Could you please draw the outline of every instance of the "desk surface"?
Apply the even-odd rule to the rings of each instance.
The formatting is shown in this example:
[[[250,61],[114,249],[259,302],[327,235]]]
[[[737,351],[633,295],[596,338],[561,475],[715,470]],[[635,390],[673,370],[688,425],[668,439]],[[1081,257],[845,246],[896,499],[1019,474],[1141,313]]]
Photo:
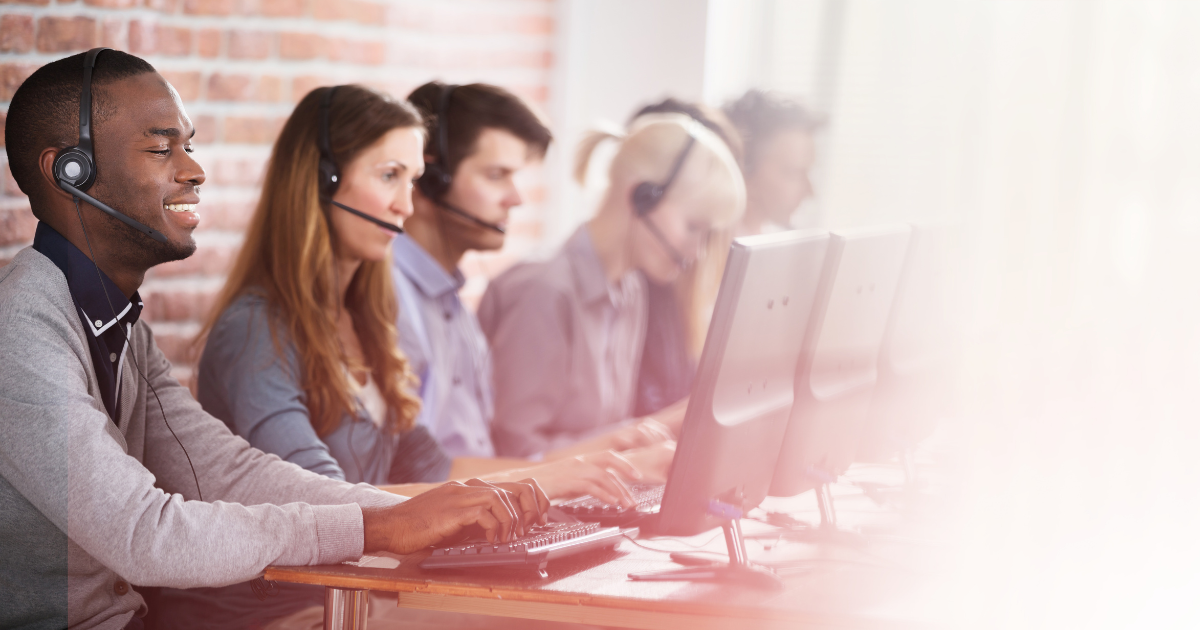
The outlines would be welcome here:
[[[398,557],[400,567],[386,569],[339,565],[296,568],[272,567],[265,574],[271,580],[398,593],[399,606],[628,627],[653,628],[686,625],[688,629],[742,626],[802,628],[849,627],[936,627],[929,613],[939,587],[942,566],[927,536],[915,537],[911,533],[928,531],[900,511],[867,498],[859,486],[844,484],[835,490],[840,522],[868,534],[865,546],[818,544],[776,538],[774,527],[748,520],[743,522],[751,559],[774,565],[785,582],[784,591],[768,592],[746,586],[697,582],[634,582],[627,579],[627,573],[680,568],[664,552],[644,549],[625,539],[614,549],[561,560],[548,566],[548,578],[539,578],[534,572],[426,571],[417,566],[429,551]],[[724,553],[724,540],[719,529],[695,537],[638,539],[639,544],[669,551],[703,550]],[[816,521],[815,503],[811,492],[789,500],[768,500],[764,508],[786,512]]]

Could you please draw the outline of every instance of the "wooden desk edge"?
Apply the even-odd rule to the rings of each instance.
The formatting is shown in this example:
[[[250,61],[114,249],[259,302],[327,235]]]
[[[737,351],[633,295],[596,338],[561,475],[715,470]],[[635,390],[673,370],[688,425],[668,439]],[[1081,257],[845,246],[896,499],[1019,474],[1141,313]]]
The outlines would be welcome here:
[[[645,600],[526,589],[504,588],[464,584],[445,584],[428,581],[406,581],[370,576],[350,576],[339,573],[325,572],[308,567],[268,567],[263,576],[269,580],[350,589],[365,589],[398,594],[398,605],[405,605],[405,595],[418,595],[415,601],[410,600],[411,607],[435,610],[457,610],[453,607],[432,603],[431,596],[494,600],[548,607],[586,607],[668,618],[715,621],[702,624],[705,628],[730,624],[735,628],[737,622],[760,621],[776,628],[778,624],[792,624],[785,627],[842,628],[928,628],[926,624],[901,623],[868,617],[813,613],[802,613],[774,608],[757,608],[717,606],[700,602]],[[502,616],[526,616],[506,614],[497,608],[486,611],[473,611],[477,614],[498,614]],[[528,617],[565,621],[562,615]],[[615,619],[608,619],[609,625],[640,626],[613,623]]]

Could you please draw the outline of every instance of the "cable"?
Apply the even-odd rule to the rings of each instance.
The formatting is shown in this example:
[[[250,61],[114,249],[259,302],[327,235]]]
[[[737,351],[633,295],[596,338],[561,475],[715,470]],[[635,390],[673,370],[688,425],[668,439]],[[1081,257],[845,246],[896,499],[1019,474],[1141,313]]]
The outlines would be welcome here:
[[[702,549],[717,540],[723,534],[719,533],[700,545],[695,545],[679,540],[674,541],[682,545],[686,546],[692,549],[699,550],[703,553],[715,553],[719,555],[724,555],[717,552],[711,552],[703,551]],[[627,533],[622,533],[623,536],[629,539],[632,543],[641,548],[651,551],[662,553],[679,553],[681,550],[669,550],[656,548],[647,546],[639,542]]]
[[[115,323],[114,327],[120,331],[128,349],[130,358],[138,374],[147,385],[153,394],[160,409],[160,413],[166,426],[183,451],[192,472],[200,502],[204,501],[203,496],[193,464],[187,451],[169,423],[159,397],[153,385],[141,370],[136,358],[136,353],[126,332],[121,326],[116,313],[115,308],[108,293],[91,245],[89,236],[83,221],[79,205],[79,198],[75,196],[74,201],[76,213],[79,220],[93,265],[96,270],[99,283],[105,296]],[[116,376],[120,380],[120,373]]]

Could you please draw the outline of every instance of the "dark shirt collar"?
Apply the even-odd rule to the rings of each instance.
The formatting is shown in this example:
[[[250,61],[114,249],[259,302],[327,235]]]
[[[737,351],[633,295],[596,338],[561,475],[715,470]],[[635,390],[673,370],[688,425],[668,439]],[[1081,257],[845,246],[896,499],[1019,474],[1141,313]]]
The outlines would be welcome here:
[[[456,268],[453,275],[447,273],[437,261],[408,235],[402,233],[393,240],[393,264],[402,273],[427,297],[434,298],[450,293],[455,293],[463,286],[465,279],[461,272]]]
[[[94,336],[98,336],[113,326],[116,319],[132,326],[139,319],[143,304],[139,293],[135,292],[132,300],[127,299],[119,287],[78,248],[46,223],[39,221],[35,234],[33,248],[49,258],[66,276],[70,293],[89,332]],[[97,282],[98,277],[103,286]],[[113,317],[114,310],[117,316]]]

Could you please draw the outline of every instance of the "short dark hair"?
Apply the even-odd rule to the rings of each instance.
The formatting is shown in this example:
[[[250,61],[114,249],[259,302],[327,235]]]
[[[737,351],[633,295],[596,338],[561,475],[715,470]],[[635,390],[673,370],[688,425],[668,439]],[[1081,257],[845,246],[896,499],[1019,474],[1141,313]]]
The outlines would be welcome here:
[[[703,104],[686,101],[672,97],[668,97],[661,101],[644,106],[634,113],[627,122],[628,127],[638,118],[645,115],[659,113],[677,113],[689,116],[716,134],[728,147],[736,159],[741,163],[743,146],[739,133],[728,118],[722,111]]]
[[[40,153],[47,147],[65,148],[77,144],[79,129],[79,106],[82,87],[85,52],[45,64],[23,82],[12,97],[5,125],[5,144],[13,177],[22,191],[36,202],[42,191],[38,161]],[[126,78],[156,71],[151,65],[142,59],[121,51],[109,50],[99,54],[92,76],[92,113],[93,129],[115,111],[95,88]]]
[[[722,109],[741,135],[744,152],[743,168],[747,173],[751,172],[764,145],[776,134],[785,130],[796,129],[810,133],[814,132],[825,124],[825,119],[800,103],[773,93],[760,90],[749,90],[741,97],[726,104]]]
[[[422,114],[428,134],[427,154],[437,154],[441,149],[437,146],[440,125],[447,125],[447,155],[440,156],[447,173],[455,173],[461,161],[470,156],[483,129],[494,128],[506,130],[522,140],[539,156],[544,156],[552,139],[552,133],[539,115],[517,96],[498,86],[479,83],[456,86],[446,108],[445,121],[437,119],[444,92],[452,86],[435,81],[419,86],[407,98]]]

